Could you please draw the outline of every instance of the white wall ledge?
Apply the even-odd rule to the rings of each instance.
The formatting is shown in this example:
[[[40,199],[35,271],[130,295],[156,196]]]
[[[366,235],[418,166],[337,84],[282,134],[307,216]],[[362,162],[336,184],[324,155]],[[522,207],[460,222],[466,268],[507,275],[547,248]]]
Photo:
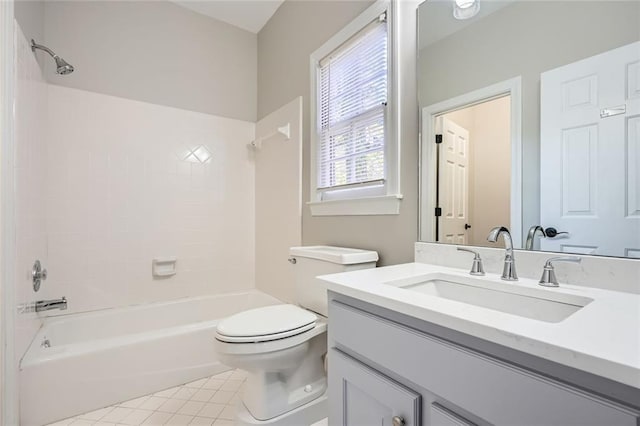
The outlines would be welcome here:
[[[335,200],[308,202],[307,205],[310,207],[312,216],[344,216],[387,215],[396,215],[400,213],[400,205],[403,198],[402,194],[391,195]]]

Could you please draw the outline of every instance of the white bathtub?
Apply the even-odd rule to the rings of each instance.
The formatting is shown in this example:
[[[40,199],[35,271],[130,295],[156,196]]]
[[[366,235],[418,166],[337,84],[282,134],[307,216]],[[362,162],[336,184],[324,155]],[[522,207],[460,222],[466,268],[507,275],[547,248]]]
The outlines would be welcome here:
[[[224,371],[229,368],[217,361],[213,346],[214,330],[219,319],[246,309],[280,303],[277,299],[258,291],[181,299],[174,301],[47,318],[21,362],[20,381],[20,405],[21,426],[41,425],[188,382]],[[42,345],[45,339],[49,340],[50,348]]]

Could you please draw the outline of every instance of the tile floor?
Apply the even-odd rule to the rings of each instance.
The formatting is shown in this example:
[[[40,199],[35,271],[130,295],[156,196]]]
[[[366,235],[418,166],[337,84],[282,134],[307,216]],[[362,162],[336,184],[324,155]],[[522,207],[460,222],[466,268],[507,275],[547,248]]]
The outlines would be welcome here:
[[[233,426],[234,422],[235,407],[239,397],[239,392],[246,379],[246,373],[240,370],[233,370],[138,398],[77,416],[54,423],[48,426],[87,426],[91,425],[100,426],[126,425],[130,426],[147,425],[198,425]]]

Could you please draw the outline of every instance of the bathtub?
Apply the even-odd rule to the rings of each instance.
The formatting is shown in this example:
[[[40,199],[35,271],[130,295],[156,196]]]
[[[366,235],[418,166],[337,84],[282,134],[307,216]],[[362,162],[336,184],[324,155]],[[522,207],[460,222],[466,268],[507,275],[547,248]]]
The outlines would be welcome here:
[[[279,300],[258,291],[188,298],[173,301],[60,316],[47,318],[21,361],[20,370],[20,417],[22,426],[41,425],[124,401],[228,370],[216,358],[213,345],[214,329],[220,319],[246,309],[280,303]]]

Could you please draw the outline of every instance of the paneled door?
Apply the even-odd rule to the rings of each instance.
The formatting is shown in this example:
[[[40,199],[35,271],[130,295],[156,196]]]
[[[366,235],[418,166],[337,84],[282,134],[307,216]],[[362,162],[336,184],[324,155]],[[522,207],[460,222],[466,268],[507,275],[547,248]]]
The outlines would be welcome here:
[[[333,426],[420,426],[421,395],[392,380],[381,373],[369,367],[350,357],[339,350],[334,348],[330,351],[329,360],[331,371],[329,375],[330,409],[329,423]]]
[[[619,256],[640,257],[640,41],[541,74],[541,225],[568,232],[555,238],[541,239],[541,249],[546,250]]]
[[[439,117],[442,141],[439,147],[438,176],[438,205],[441,209],[441,215],[438,219],[438,241],[453,244],[468,244],[469,210],[469,131],[446,117]]]

